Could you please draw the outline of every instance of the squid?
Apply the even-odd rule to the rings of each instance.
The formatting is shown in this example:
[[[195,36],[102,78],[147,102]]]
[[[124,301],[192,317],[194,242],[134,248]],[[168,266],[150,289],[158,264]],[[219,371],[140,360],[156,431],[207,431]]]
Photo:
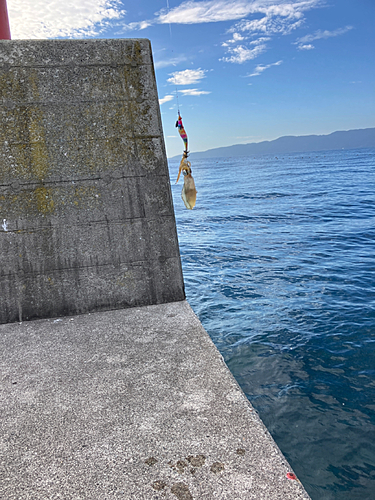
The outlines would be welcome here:
[[[180,163],[178,175],[176,182],[177,185],[182,171],[184,178],[184,183],[181,194],[181,197],[187,209],[193,209],[196,203],[196,198],[197,192],[194,180],[191,173],[191,163],[187,159],[187,152],[184,152]]]
[[[193,209],[196,203],[196,198],[197,192],[192,174],[191,163],[187,160],[188,156],[188,142],[187,135],[184,128],[182,123],[182,119],[178,111],[178,119],[176,123],[180,135],[183,140],[185,147],[180,164],[176,185],[178,182],[182,171],[184,178],[184,183],[181,194],[182,199],[187,209]]]

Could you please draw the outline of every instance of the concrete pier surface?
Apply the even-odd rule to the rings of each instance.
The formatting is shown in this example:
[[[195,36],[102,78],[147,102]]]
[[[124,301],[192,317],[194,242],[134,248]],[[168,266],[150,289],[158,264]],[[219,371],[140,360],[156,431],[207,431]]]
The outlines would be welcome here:
[[[1,394],[0,479],[0,498],[8,500],[73,499],[197,500],[202,499],[293,500],[310,498],[299,481],[286,478],[291,468],[232,376],[219,353],[186,301],[28,322],[0,325],[2,347],[0,355]]]

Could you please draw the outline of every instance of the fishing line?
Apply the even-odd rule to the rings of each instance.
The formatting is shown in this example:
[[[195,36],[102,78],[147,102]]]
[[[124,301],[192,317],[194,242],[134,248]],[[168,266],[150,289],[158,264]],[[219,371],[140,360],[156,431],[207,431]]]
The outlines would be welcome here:
[[[172,41],[172,33],[171,28],[171,24],[169,21],[168,25],[169,24],[170,37]],[[167,8],[168,14],[170,9],[169,6],[169,0],[167,0]]]
[[[178,94],[177,83],[175,86],[176,99],[177,103],[178,115],[180,115],[179,105]],[[169,26],[170,36],[170,40],[173,46],[172,35],[171,24],[172,23],[168,22]],[[169,4],[169,0],[166,0],[167,7],[167,11],[169,14],[170,9]],[[173,47],[172,49],[172,54],[173,52]]]
[[[197,192],[192,174],[191,163],[187,159],[189,154],[188,147],[188,140],[186,132],[183,126],[182,119],[180,114],[179,105],[177,83],[177,77],[175,73],[174,78],[178,114],[178,118],[176,124],[179,134],[183,141],[185,146],[180,164],[176,184],[180,177],[181,173],[183,173],[184,179],[184,184],[182,189],[181,196],[186,208],[192,210],[196,203],[196,198]],[[169,21],[170,41],[173,48],[171,24]],[[166,0],[168,13],[169,13],[169,0]]]
[[[175,88],[176,94],[177,106],[178,110],[178,114],[180,115],[179,104],[178,96],[178,92],[177,85],[176,86],[176,90]]]

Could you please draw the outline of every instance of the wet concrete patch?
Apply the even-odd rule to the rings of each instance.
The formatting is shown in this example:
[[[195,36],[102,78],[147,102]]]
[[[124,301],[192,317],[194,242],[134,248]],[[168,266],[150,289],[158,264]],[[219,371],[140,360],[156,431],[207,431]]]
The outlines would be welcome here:
[[[210,471],[216,474],[224,470],[224,464],[219,462],[216,462],[211,466]]]
[[[193,497],[190,492],[188,486],[183,483],[177,483],[172,486],[171,491],[178,499],[179,500],[193,500]]]
[[[149,458],[145,460],[145,463],[150,466],[156,465],[155,464],[159,461],[153,457],[149,457]]]
[[[152,484],[152,488],[158,491],[160,491],[164,489],[167,485],[164,481],[158,480],[160,481],[156,481]]]
[[[198,455],[194,456],[189,456],[185,459],[194,467],[200,467],[204,465],[206,458],[204,455]]]

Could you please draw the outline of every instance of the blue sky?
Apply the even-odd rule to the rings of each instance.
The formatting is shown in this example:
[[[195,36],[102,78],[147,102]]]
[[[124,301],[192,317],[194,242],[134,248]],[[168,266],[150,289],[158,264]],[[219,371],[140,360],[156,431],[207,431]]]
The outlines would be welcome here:
[[[152,44],[167,153],[169,157],[183,152],[183,145],[175,127],[177,112],[177,98],[189,140],[189,149],[193,152],[234,144],[271,140],[284,135],[326,134],[338,130],[375,127],[375,28],[375,0],[221,0],[199,1],[159,0],[7,0],[13,38],[149,38]]]

